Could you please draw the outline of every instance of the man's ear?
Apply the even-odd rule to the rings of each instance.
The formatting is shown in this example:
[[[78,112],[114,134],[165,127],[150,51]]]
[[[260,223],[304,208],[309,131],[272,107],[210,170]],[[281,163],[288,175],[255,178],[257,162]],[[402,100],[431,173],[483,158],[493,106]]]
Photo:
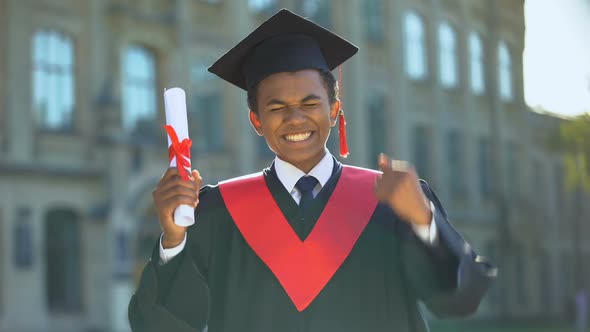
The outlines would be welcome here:
[[[249,111],[249,119],[251,124],[259,136],[263,136],[263,132],[261,123],[258,114],[252,111]]]
[[[331,105],[330,112],[330,126],[333,127],[335,126],[340,109],[340,102],[338,99]]]

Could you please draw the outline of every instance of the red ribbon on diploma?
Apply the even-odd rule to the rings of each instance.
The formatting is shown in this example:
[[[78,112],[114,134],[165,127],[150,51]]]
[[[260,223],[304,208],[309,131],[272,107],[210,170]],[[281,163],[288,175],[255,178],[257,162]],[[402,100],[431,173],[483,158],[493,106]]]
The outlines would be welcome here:
[[[164,127],[168,134],[171,140],[171,144],[169,148],[169,161],[172,161],[176,156],[176,161],[177,167],[179,174],[184,181],[189,181],[189,177],[188,173],[186,169],[188,166],[190,169],[190,148],[192,145],[192,141],[188,138],[186,138],[180,142],[176,133],[173,127],[169,125],[165,125]]]

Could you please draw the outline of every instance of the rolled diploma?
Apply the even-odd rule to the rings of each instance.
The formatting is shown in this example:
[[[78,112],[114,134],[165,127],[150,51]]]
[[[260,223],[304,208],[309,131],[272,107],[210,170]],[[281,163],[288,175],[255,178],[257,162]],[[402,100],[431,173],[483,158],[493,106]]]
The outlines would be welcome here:
[[[185,92],[183,89],[175,87],[164,91],[164,98],[166,118],[166,123],[174,128],[177,134],[179,141],[181,141],[189,137],[188,132],[188,126],[186,104],[186,97]],[[174,212],[174,222],[179,226],[186,227],[194,224],[194,208],[189,205],[179,205]],[[176,167],[176,158],[173,158],[170,162],[170,167]],[[168,148],[172,144],[171,140],[168,136]],[[190,167],[186,169],[190,175],[191,169]],[[190,166],[190,159],[188,158],[189,164]]]

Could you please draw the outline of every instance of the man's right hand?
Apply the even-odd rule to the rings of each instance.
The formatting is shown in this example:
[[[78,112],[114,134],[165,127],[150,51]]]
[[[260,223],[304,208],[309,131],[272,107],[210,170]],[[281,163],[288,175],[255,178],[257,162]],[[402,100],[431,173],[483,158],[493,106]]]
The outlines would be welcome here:
[[[162,245],[165,249],[176,247],[184,240],[186,232],[186,227],[177,226],[174,222],[173,215],[174,211],[178,206],[183,204],[195,207],[198,205],[198,195],[202,180],[198,171],[194,170],[191,172],[190,181],[184,181],[180,176],[176,167],[172,167],[165,172],[157,186],[153,191],[152,194],[157,210],[160,225],[164,233],[162,241]]]

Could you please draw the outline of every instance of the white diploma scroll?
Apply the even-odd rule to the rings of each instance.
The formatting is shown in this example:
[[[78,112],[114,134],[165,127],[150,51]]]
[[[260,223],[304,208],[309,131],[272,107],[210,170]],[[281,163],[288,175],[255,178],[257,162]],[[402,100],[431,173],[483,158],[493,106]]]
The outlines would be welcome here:
[[[166,124],[172,126],[176,132],[180,142],[185,139],[189,138],[188,127],[186,104],[186,97],[185,92],[183,89],[175,87],[164,91],[164,98],[166,118]],[[174,212],[174,222],[179,226],[186,227],[194,224],[194,207],[187,205],[179,205]],[[176,167],[177,164],[175,156],[170,162],[170,167]],[[170,138],[168,135],[168,148],[172,143]],[[192,173],[190,166],[187,169],[188,174]],[[190,160],[188,157],[187,159],[190,165]]]

